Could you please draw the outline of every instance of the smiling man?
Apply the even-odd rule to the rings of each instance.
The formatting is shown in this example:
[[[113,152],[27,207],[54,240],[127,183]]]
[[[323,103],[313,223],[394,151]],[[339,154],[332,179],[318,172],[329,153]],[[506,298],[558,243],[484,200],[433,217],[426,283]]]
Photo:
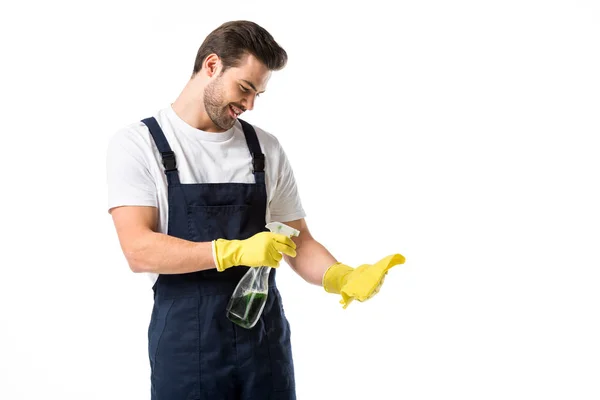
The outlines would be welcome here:
[[[257,97],[265,91],[272,72],[282,69],[287,61],[287,54],[266,30],[251,21],[234,21],[223,24],[208,35],[198,51],[192,76],[176,100],[152,116],[122,129],[111,138],[107,153],[108,204],[124,255],[132,271],[149,274],[155,299],[148,331],[148,347],[151,370],[151,392],[153,400],[220,399],[296,399],[289,324],[282,310],[282,300],[275,281],[276,269],[270,270],[268,298],[261,317],[253,329],[244,329],[226,318],[226,309],[229,299],[241,277],[251,268],[265,266],[278,267],[282,258],[307,282],[323,286],[327,292],[340,294],[344,308],[353,300],[365,301],[377,293],[389,268],[405,261],[399,253],[389,256],[372,265],[365,264],[355,269],[339,262],[310,234],[291,166],[276,137],[240,119],[241,114],[254,108]],[[265,224],[278,220],[301,231],[299,237],[293,239],[267,231]]]

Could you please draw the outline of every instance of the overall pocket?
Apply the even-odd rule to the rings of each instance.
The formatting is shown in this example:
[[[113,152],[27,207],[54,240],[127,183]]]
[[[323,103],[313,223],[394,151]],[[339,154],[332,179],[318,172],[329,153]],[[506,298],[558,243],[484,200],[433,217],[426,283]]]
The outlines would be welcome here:
[[[202,206],[188,206],[188,225],[191,237],[195,240],[205,242],[221,238],[230,240],[243,238],[243,232],[245,228],[251,222],[251,205],[245,205]]]
[[[148,330],[148,350],[150,362],[152,367],[154,366],[155,357],[159,342],[166,325],[168,315],[174,300],[171,299],[160,303],[155,301],[151,314],[151,318]]]
[[[200,388],[200,333],[198,317],[198,299],[191,297],[165,299],[159,302],[156,322],[151,330],[149,347],[151,362],[151,382],[153,392],[157,398],[163,398],[184,399],[191,395],[198,395]]]
[[[295,391],[295,376],[291,343],[291,332],[289,323],[283,311],[282,301],[278,289],[269,290],[269,296],[273,296],[273,300],[272,307],[265,316],[265,326],[269,349],[273,381],[273,388],[275,392],[282,392]]]

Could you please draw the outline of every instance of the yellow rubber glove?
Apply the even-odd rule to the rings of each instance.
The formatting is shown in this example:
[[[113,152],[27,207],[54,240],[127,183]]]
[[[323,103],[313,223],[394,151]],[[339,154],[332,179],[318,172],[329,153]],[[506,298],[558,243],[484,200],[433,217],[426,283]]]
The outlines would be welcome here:
[[[296,244],[287,236],[269,232],[261,232],[245,240],[234,240],[218,239],[213,241],[213,254],[217,270],[221,272],[231,267],[240,265],[252,267],[260,267],[264,266],[276,268],[283,257],[282,253],[286,254],[292,257],[296,257]]]
[[[363,302],[377,294],[389,269],[394,266],[405,262],[404,256],[397,254],[393,254],[382,259],[374,264],[363,264],[355,269],[339,262],[328,268],[323,277],[323,287],[328,293],[341,294],[342,298],[340,302],[345,310],[354,299]]]

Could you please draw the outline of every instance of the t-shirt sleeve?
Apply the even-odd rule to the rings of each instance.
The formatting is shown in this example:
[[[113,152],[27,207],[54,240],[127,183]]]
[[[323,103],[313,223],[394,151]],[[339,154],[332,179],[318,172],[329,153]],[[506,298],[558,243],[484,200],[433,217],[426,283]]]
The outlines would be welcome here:
[[[280,153],[278,171],[279,172],[274,192],[269,204],[270,216],[270,222],[275,221],[286,222],[304,218],[306,215],[302,205],[293,171],[291,165],[283,148],[279,145],[279,151]]]
[[[150,171],[148,156],[149,149],[144,148],[145,144],[137,132],[130,130],[123,130],[116,133],[110,140],[107,147],[106,162],[106,173],[108,196],[108,210],[120,206],[151,206],[158,207],[157,192],[156,184]]]

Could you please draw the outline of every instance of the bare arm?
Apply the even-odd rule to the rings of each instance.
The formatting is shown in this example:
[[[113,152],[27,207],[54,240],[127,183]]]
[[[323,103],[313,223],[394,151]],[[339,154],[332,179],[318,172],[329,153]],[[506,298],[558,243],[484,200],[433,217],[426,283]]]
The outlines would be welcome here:
[[[157,232],[158,213],[157,208],[144,206],[121,206],[110,210],[122,250],[132,271],[137,272],[149,272],[163,274],[178,274],[216,268],[213,257],[211,242],[192,242]]]
[[[327,269],[337,261],[326,248],[314,239],[311,234],[304,219],[286,222],[284,223],[300,231],[300,236],[292,238],[298,247],[296,249],[297,255],[294,259],[284,254],[284,259],[293,269],[297,273],[305,280],[310,283],[321,286],[323,276]]]

